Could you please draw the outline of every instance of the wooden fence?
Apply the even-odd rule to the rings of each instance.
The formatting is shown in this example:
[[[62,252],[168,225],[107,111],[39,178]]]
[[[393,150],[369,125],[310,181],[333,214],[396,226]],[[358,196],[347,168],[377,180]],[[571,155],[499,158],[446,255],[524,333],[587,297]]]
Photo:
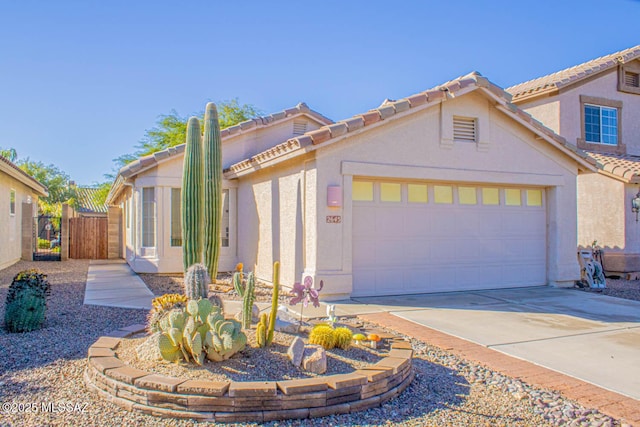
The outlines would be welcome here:
[[[108,259],[108,218],[84,217],[69,218],[69,258],[78,259]]]

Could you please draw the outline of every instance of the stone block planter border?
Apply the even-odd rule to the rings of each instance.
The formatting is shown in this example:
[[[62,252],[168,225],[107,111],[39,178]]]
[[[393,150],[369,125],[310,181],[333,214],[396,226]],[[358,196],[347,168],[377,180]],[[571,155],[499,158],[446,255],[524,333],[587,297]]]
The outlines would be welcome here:
[[[144,331],[145,325],[134,325],[114,331],[109,337],[101,337],[88,349],[88,361],[84,376],[88,388],[109,401],[125,409],[162,417],[187,418],[201,421],[226,422],[263,422],[275,420],[314,418],[337,414],[345,414],[377,407],[401,393],[413,381],[412,358],[413,352],[405,341],[392,342],[390,354],[375,364],[351,373],[281,381],[253,382],[230,381],[226,382],[174,378],[147,372],[128,366],[117,358],[115,351],[121,339]]]

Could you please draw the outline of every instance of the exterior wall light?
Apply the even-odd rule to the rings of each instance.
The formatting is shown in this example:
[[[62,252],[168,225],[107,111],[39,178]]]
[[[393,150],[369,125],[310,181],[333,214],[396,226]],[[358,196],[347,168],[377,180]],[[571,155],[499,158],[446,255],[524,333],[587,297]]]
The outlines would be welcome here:
[[[631,201],[632,211],[632,212],[636,214],[636,222],[638,222],[638,214],[640,210],[640,190]]]
[[[327,186],[327,207],[341,207],[342,196],[341,187],[339,186]],[[640,204],[640,198],[639,201]]]

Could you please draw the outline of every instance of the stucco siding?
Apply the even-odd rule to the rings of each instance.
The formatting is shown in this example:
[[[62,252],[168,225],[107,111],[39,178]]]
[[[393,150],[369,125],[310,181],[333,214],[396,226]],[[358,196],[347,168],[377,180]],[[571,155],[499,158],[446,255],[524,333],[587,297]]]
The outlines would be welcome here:
[[[0,172],[0,243],[0,269],[4,268],[15,263],[21,258],[22,252],[22,204],[30,202],[33,209],[32,216],[36,215],[37,196],[30,188],[13,178]],[[10,193],[12,189],[16,191],[15,206],[15,214],[10,214]]]
[[[258,278],[267,282],[272,282],[272,266],[275,261],[281,261],[281,283],[288,287],[301,279],[304,258],[304,212],[305,174],[303,161],[297,159],[279,168],[258,172],[242,180],[238,186],[239,218],[239,254],[239,261],[245,263],[245,270],[249,271],[256,265],[255,273]]]
[[[624,183],[599,174],[591,174],[578,176],[578,245],[588,247],[595,241],[602,247],[608,250],[627,250],[625,235],[625,214],[621,207],[624,206],[625,187]]]
[[[520,105],[519,106],[556,133],[561,134],[560,123],[560,102],[557,100],[551,101],[547,98],[542,98],[531,102]]]

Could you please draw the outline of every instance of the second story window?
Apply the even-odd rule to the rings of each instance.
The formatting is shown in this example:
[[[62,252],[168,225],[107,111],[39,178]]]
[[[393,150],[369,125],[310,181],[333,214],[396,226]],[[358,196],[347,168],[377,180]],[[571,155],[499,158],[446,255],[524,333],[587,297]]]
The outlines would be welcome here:
[[[618,112],[617,108],[606,107],[597,105],[588,104],[584,104],[584,128],[585,141],[591,143],[597,143],[609,145],[618,145]]]

